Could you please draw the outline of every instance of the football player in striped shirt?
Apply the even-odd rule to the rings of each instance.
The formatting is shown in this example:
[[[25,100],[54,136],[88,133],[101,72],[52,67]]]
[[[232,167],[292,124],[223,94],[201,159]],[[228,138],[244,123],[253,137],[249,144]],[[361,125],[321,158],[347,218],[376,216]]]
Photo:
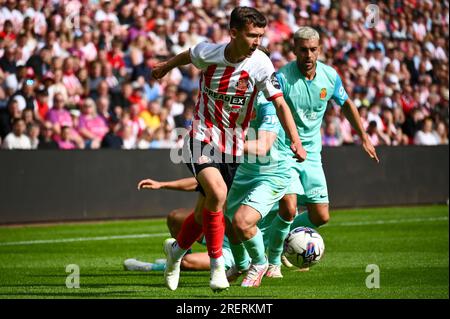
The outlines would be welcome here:
[[[223,212],[227,191],[230,187],[242,153],[245,138],[257,93],[261,90],[266,98],[274,103],[277,115],[292,143],[290,147],[298,161],[303,161],[307,156],[301,144],[292,115],[284,99],[271,60],[257,48],[267,25],[267,19],[254,8],[238,7],[232,11],[230,19],[230,42],[226,44],[200,43],[191,49],[155,66],[152,72],[154,78],[159,79],[176,67],[191,63],[202,70],[199,86],[199,93],[194,113],[194,123],[189,135],[190,139],[186,144],[189,160],[185,161],[198,181],[200,193],[195,212],[186,219],[176,240],[172,239],[165,240],[164,247],[168,262],[165,272],[165,281],[168,288],[174,290],[178,287],[181,259],[194,242],[204,233],[211,262],[210,288],[215,292],[229,288],[221,250],[225,231],[225,220]]]

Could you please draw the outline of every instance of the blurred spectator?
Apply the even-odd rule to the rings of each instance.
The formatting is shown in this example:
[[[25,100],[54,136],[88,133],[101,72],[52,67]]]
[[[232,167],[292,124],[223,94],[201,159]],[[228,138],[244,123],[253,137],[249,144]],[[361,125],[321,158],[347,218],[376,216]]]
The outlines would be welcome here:
[[[379,131],[377,127],[377,122],[375,121],[370,121],[367,128],[367,133],[369,138],[371,142],[374,146],[379,146],[382,142],[380,141],[382,141],[379,136]]]
[[[36,106],[37,110],[36,114],[35,114],[38,121],[42,122],[44,121],[49,110],[48,99],[48,93],[46,89],[42,88],[43,89],[38,90],[36,94]]]
[[[437,134],[433,129],[433,121],[432,119],[428,117],[423,122],[423,126],[415,135],[414,140],[414,144],[419,145],[435,145],[439,144],[439,138]]]
[[[36,106],[35,102],[36,102],[34,93],[35,81],[32,79],[27,79],[23,84],[22,88],[13,95],[12,98],[18,102],[19,109],[22,111],[27,108],[28,109],[35,110]]]
[[[121,132],[123,143],[122,149],[135,149],[136,147],[137,136],[133,131],[133,126],[129,124],[125,124],[122,128],[122,132]]]
[[[55,95],[54,102],[54,106],[47,114],[47,120],[52,123],[56,141],[61,145],[59,141],[62,137],[62,127],[68,128],[69,133],[65,132],[69,135],[69,139],[75,143],[80,149],[84,148],[84,141],[75,129],[72,117],[69,111],[65,107],[65,102],[62,94],[59,93]],[[67,143],[63,145],[67,145]]]
[[[161,123],[161,120],[159,115],[161,111],[161,108],[158,102],[154,101],[148,103],[148,107],[140,112],[139,114],[139,118],[142,119],[145,124],[146,127],[151,129],[152,131],[155,130],[160,127]]]
[[[322,138],[322,144],[325,146],[339,146],[343,143],[342,142],[337,133],[336,127],[334,123],[332,122],[331,122],[326,124]]]
[[[408,136],[409,140],[409,144],[413,144],[413,141],[416,134],[419,129],[424,118],[424,114],[423,113],[420,109],[416,108],[415,109],[414,108],[406,119],[402,126],[403,132]]]
[[[31,149],[38,149],[39,143],[40,128],[39,124],[35,123],[30,123],[32,124],[27,125],[27,134],[30,140]]]
[[[445,144],[445,145],[449,144],[448,133],[448,128],[444,122],[440,121],[439,121],[437,125],[436,131],[438,138],[438,144]]]
[[[86,99],[83,103],[81,109],[81,114],[79,120],[78,130],[81,136],[85,142],[85,148],[90,149],[96,149],[100,148],[101,141],[108,131],[108,127],[105,121],[105,119],[97,114],[95,102],[91,99]]]
[[[354,144],[354,140],[352,132],[352,128],[350,123],[345,116],[343,111],[341,110],[339,114],[339,129],[341,133],[342,143],[344,145],[350,145]]]
[[[57,141],[59,149],[67,150],[71,150],[76,148],[75,144],[72,141],[70,135],[71,137],[71,128],[67,126],[63,126],[61,129],[61,132],[59,137],[57,137]]]
[[[15,100],[10,100],[6,108],[4,108],[0,109],[0,137],[4,138],[6,135],[12,131],[12,123],[14,119],[21,118],[22,113],[20,109],[19,110],[18,102]]]
[[[51,122],[47,121],[45,121],[42,126],[40,132],[38,148],[39,150],[58,149],[59,147],[58,145],[53,138],[53,126]]]
[[[139,149],[149,149],[152,139],[152,134],[151,130],[147,128],[143,131],[138,140],[137,143],[136,147]]]
[[[2,144],[2,148],[11,150],[12,149],[25,149],[23,150],[31,149],[31,143],[29,137],[25,134],[26,130],[26,126],[24,120],[20,118],[13,119],[12,131],[5,137]]]
[[[172,140],[170,135],[170,130],[168,130],[162,126],[161,126],[154,132],[152,141],[151,142],[149,146],[151,148],[171,148],[175,147],[175,143]]]
[[[109,130],[107,134],[103,137],[101,144],[101,148],[117,149],[121,149],[123,146],[123,142],[122,138],[118,134],[120,130],[120,121],[117,119],[112,118],[109,122]]]

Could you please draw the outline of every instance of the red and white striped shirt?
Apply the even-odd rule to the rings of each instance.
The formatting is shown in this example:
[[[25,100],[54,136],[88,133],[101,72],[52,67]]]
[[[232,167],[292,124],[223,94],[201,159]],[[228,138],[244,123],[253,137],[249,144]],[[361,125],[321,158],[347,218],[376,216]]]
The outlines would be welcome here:
[[[199,81],[199,94],[194,113],[194,122],[190,135],[195,139],[212,145],[223,153],[238,156],[242,155],[245,138],[258,91],[262,91],[268,100],[272,100],[282,95],[279,85],[275,76],[275,71],[272,63],[265,53],[259,50],[255,51],[252,56],[238,63],[231,63],[226,60],[224,54],[226,44],[213,44],[201,42],[190,50],[191,61],[198,68],[203,70]]]

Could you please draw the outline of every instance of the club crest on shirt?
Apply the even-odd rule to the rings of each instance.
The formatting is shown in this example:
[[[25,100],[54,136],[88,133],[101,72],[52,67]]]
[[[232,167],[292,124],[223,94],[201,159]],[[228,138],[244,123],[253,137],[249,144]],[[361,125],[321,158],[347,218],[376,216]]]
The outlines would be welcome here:
[[[249,87],[249,83],[248,78],[242,78],[237,81],[235,86],[238,91],[247,91],[248,87]]]
[[[326,88],[322,88],[320,92],[320,99],[322,99],[322,100],[326,98],[327,94],[327,92]]]

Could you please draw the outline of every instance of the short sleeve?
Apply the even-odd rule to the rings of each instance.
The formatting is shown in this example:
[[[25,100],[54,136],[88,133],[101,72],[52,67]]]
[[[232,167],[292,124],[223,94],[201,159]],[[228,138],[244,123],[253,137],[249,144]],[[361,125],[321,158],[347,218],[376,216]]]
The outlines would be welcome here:
[[[339,75],[337,74],[336,73],[336,78],[334,90],[332,98],[336,101],[336,103],[342,106],[348,98],[348,95],[343,86],[342,81]]]
[[[276,75],[278,82],[280,86],[281,92],[282,90],[283,95],[287,96],[288,94],[286,90],[287,90],[286,81],[285,75],[283,73],[279,72],[277,72]]]
[[[209,44],[206,42],[201,42],[190,49],[190,54],[191,60],[193,65],[200,69],[203,69],[208,65],[205,60],[207,56]]]
[[[271,101],[278,97],[283,95],[280,84],[276,75],[276,73],[272,63],[268,57],[264,56],[266,58],[263,60],[261,60],[261,66],[259,71],[256,77],[256,85],[258,90],[262,91],[264,95],[267,100]]]
[[[278,133],[280,126],[279,120],[277,116],[275,108],[272,102],[267,101],[262,94],[258,101],[257,108],[258,131],[267,131],[271,132]]]

